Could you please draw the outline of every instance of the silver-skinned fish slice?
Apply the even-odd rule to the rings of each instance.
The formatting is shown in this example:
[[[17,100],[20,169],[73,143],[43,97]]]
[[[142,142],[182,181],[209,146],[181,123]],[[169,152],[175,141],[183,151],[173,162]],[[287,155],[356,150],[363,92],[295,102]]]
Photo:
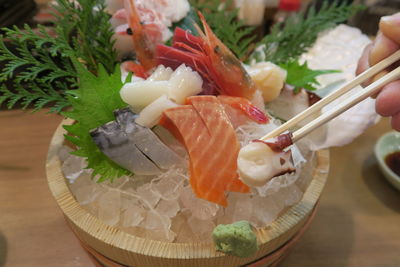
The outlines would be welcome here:
[[[184,159],[182,158],[171,149],[163,143],[155,133],[151,129],[139,125],[134,122],[137,116],[129,109],[122,109],[114,112],[117,121],[120,125],[127,135],[129,140],[135,144],[139,149],[143,153],[156,164],[159,168],[164,169],[168,169],[174,165],[180,165],[184,164]]]
[[[90,132],[93,140],[100,149],[108,158],[116,163],[120,166],[136,174],[149,175],[157,174],[161,172],[159,168],[140,151],[130,140],[127,135],[121,127],[119,123],[115,121],[112,121],[95,129]]]

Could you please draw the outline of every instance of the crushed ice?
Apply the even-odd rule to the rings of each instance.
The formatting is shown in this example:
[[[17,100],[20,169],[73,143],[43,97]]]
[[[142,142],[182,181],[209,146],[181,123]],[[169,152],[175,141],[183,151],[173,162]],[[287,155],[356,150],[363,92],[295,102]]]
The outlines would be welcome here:
[[[91,176],[91,171],[85,168],[86,164],[85,159],[69,154],[71,149],[65,147],[60,150],[59,155],[63,163],[62,168],[65,176],[70,182],[70,188],[77,201],[91,213],[109,225],[118,227],[129,233],[142,237],[156,240],[172,242],[210,242],[212,229],[219,223],[230,223],[240,220],[248,220],[256,227],[264,227],[276,219],[283,211],[300,201],[310,181],[314,154],[308,150],[307,142],[302,142],[296,147],[292,147],[293,154],[297,169],[296,173],[282,175],[274,178],[262,187],[253,188],[251,194],[229,193],[228,198],[229,207],[225,208],[196,197],[191,190],[187,168],[175,167],[158,175],[139,175],[131,177],[123,176],[112,183],[108,182],[98,183]],[[272,124],[262,125],[250,123],[237,128],[237,135],[242,146],[253,140],[259,138],[275,128]],[[173,140],[164,139],[164,142],[173,142],[174,149],[182,153],[183,148]]]

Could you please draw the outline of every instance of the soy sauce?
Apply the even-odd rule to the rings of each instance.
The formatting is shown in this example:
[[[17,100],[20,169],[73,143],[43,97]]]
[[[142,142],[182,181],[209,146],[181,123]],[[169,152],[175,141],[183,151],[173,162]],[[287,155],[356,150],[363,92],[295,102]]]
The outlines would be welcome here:
[[[389,168],[395,173],[399,176],[400,176],[400,151],[399,151],[392,153],[388,155],[385,157],[385,161]]]

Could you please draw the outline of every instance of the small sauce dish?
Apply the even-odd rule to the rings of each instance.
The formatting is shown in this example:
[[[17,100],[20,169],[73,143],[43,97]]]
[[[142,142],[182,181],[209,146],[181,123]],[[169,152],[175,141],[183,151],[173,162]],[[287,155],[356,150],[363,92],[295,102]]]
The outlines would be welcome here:
[[[396,174],[394,169],[399,169],[400,159],[398,158],[400,153],[400,132],[396,132],[392,131],[394,132],[389,132],[380,137],[377,142],[375,146],[375,156],[379,164],[379,167],[387,180],[395,187],[400,191],[400,176]],[[392,170],[388,165],[388,163],[391,164]]]

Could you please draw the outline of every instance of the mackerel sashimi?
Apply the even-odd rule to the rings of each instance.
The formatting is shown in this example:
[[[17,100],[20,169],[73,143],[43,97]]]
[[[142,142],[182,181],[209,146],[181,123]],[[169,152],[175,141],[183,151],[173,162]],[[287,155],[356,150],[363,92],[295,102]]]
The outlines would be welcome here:
[[[240,192],[245,193],[249,192],[249,187],[244,184],[238,179],[237,168],[237,157],[240,147],[239,143],[232,125],[221,104],[215,96],[196,96],[187,98],[188,105],[170,109],[165,111],[160,124],[166,128],[180,140],[185,146],[188,152],[190,159],[190,183],[195,194],[199,197],[223,206],[227,206],[225,191]]]

